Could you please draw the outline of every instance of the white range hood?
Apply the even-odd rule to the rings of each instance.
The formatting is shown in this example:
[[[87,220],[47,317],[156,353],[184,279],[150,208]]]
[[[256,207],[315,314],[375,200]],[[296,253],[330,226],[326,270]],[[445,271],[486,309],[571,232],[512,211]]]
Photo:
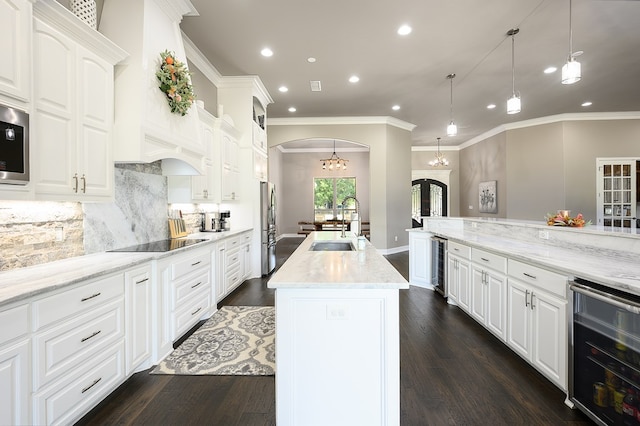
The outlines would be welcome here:
[[[163,159],[163,174],[202,174],[206,152],[199,130],[200,126],[195,102],[185,116],[171,112],[165,95],[159,88],[155,73],[159,68],[161,60],[160,53],[166,50],[174,52],[176,58],[186,64],[186,55],[179,24],[184,16],[198,14],[189,0],[109,0],[104,2],[99,31],[130,54],[129,58],[117,67],[115,77],[114,160],[118,162],[140,162],[147,163]]]

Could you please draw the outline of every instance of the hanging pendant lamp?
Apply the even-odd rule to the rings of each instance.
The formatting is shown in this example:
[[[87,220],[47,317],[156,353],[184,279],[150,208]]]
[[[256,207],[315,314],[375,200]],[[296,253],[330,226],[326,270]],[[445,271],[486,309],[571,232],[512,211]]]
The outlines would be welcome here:
[[[325,170],[328,168],[330,170],[337,170],[339,169],[346,170],[348,160],[340,158],[336,153],[336,143],[334,138],[333,145],[333,152],[330,158],[326,159],[321,159],[320,162],[322,162],[322,169]]]
[[[519,33],[519,29],[510,29],[507,33],[507,35],[511,36],[512,42],[512,96],[508,99],[507,104],[507,114],[515,114],[521,112],[521,101],[520,94],[515,92],[515,35]]]
[[[453,73],[446,76],[446,78],[450,80],[450,122],[447,128],[447,136],[457,136],[457,127],[453,119],[453,80],[457,74]]]
[[[433,167],[444,166],[448,166],[449,162],[448,161],[440,151],[440,137],[438,137],[437,140],[437,152],[435,158],[429,162],[429,165]]]
[[[572,47],[572,0],[569,0],[569,53],[567,61],[562,68],[562,84],[573,84],[581,80],[581,64],[575,58],[583,53],[580,51],[574,53]]]

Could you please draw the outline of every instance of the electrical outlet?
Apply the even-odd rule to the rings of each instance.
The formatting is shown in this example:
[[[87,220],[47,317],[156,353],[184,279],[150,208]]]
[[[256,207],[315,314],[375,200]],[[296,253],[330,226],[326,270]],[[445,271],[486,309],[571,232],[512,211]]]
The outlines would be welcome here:
[[[60,242],[64,240],[64,228],[62,227],[56,227],[55,230],[55,241]]]
[[[473,205],[469,205],[469,210],[473,210]]]
[[[548,240],[549,238],[549,232],[545,230],[539,230],[538,234],[540,239],[543,239]]]
[[[398,241],[398,237],[396,235],[394,238],[396,242]]]
[[[471,222],[472,229],[473,228],[477,228],[477,223],[475,222]]]
[[[341,304],[328,304],[326,307],[326,316],[327,320],[349,320],[349,309],[347,305]]]

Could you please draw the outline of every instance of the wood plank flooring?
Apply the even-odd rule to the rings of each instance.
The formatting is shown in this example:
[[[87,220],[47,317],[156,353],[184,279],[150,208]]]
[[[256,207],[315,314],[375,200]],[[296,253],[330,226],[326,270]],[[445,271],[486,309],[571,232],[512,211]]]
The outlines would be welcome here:
[[[401,394],[401,422],[402,426],[425,425],[589,425],[593,423],[579,411],[567,408],[563,403],[565,395],[514,353],[457,307],[450,306],[436,292],[416,287],[400,292]],[[275,425],[275,377],[209,376],[173,376],[151,375],[144,371],[134,375],[97,407],[79,421],[77,425]],[[248,280],[220,305],[274,305],[274,291],[267,289],[265,279]],[[286,238],[277,243],[277,266],[281,265],[302,240],[297,238]],[[386,256],[388,260],[408,279],[408,252]]]

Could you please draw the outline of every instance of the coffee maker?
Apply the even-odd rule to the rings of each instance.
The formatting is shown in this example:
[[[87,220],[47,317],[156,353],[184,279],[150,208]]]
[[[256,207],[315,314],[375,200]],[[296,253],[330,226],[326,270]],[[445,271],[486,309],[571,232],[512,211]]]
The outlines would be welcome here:
[[[221,213],[217,212],[212,212],[208,213],[202,213],[201,226],[201,232],[220,232],[224,230],[223,222],[221,219]]]

